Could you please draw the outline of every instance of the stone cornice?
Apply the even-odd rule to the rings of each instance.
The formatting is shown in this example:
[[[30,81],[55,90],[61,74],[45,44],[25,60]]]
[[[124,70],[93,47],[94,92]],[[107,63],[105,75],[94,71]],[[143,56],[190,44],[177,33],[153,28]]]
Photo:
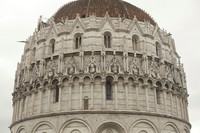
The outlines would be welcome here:
[[[161,117],[168,118],[180,121],[190,126],[191,129],[191,124],[187,121],[183,119],[171,116],[165,115],[166,114],[161,114],[146,112],[141,112],[125,111],[74,111],[72,112],[67,112],[53,113],[37,115],[29,117],[28,117],[24,119],[19,120],[12,123],[9,128],[11,128],[17,124],[23,122],[30,120],[38,119],[46,117],[50,117],[66,115],[78,115],[83,114],[81,115],[86,114],[118,114],[135,115],[143,115],[148,116]]]

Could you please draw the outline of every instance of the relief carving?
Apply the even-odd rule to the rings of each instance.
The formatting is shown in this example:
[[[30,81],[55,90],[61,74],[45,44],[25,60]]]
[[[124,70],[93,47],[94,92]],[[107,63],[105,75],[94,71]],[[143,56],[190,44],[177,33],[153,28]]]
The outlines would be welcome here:
[[[149,61],[149,67],[148,65],[149,72],[149,76],[153,78],[160,78],[159,68],[158,64],[154,61]]]

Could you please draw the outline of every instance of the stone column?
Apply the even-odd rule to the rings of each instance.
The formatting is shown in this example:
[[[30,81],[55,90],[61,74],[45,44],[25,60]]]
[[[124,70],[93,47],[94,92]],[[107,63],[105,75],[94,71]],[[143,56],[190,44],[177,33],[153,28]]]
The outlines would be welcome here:
[[[41,87],[40,89],[40,93],[39,91],[40,95],[40,110],[39,108],[40,111],[40,115],[42,112],[42,95],[43,91]]]
[[[188,102],[187,99],[185,105],[186,103],[186,113],[187,119],[189,122],[188,110]]]
[[[26,97],[26,104],[25,109],[26,107],[25,112],[25,117],[27,117],[28,111],[28,106],[29,94],[27,94]]]
[[[102,83],[102,89],[103,87],[102,93],[102,97],[103,109],[105,109],[105,103],[106,99],[105,86],[106,82],[104,80]]]
[[[165,88],[163,89],[164,99],[164,104],[165,114],[167,114],[167,106],[166,93],[167,89]]]
[[[139,91],[138,93],[138,87],[139,83],[137,82],[135,82],[134,85],[136,89],[136,110],[139,110],[139,93],[138,95]]]
[[[126,59],[126,63],[127,67],[126,65],[127,69],[127,73],[129,71],[129,67],[127,66],[129,66],[128,62],[129,64],[128,59],[128,54],[127,52]]]
[[[32,108],[31,115],[34,115],[34,108],[35,98],[35,94],[36,93],[32,92]]]
[[[23,97],[21,97],[19,101],[20,108],[19,109],[19,119],[22,119],[22,110],[23,106],[22,108],[23,104],[22,106],[23,102]]]
[[[181,101],[183,104],[183,109],[184,119],[187,120],[186,113],[186,109],[184,96],[183,98],[182,96]]]
[[[118,81],[114,81],[115,93],[115,108],[117,111],[118,107]]]
[[[80,94],[79,99],[80,97],[79,101],[80,99],[79,103],[80,101],[79,106],[80,110],[81,110],[83,106],[82,105],[83,101],[82,103],[83,97],[83,89],[82,91],[83,87],[83,82],[80,82],[79,84],[80,90]]]
[[[15,114],[16,112],[15,120],[17,121],[18,120],[19,108],[19,102],[17,98],[16,100],[16,110]]]
[[[68,96],[69,100],[68,98],[69,102],[69,109],[68,109],[70,112],[71,108],[71,95],[72,91],[71,93],[72,90],[73,82],[70,82],[69,85],[69,95]]]
[[[129,106],[128,99],[128,82],[123,83],[125,84],[125,90],[126,102],[126,108],[127,110]]]
[[[171,108],[171,114],[173,117],[173,99],[172,90],[168,91],[170,92],[170,96]]]
[[[91,81],[91,105],[90,109],[93,109],[94,107],[94,83],[95,82]]]
[[[146,110],[148,113],[149,109],[149,104],[148,99],[149,101],[148,94],[149,96],[148,91],[148,87],[149,85],[147,83],[144,85],[145,89],[146,101]]]
[[[15,105],[16,105],[14,99],[13,101],[13,113],[12,122],[16,121],[15,120],[15,113],[16,115],[15,108],[16,108]]]
[[[153,85],[154,94],[155,106],[155,112],[159,113],[158,112],[157,101],[157,95],[156,91],[157,87],[156,85]]]
[[[179,111],[178,107],[180,103],[180,113],[181,111],[180,117],[182,117],[182,111],[181,107],[182,109],[181,105],[182,107],[180,99],[178,104],[178,93],[176,91],[175,95],[176,101],[176,107],[177,117],[179,117]]]
[[[51,96],[51,88],[48,88],[48,102],[47,109],[48,107],[48,112],[50,112],[50,108]]]
[[[61,111],[62,98],[62,84],[58,84],[59,90],[59,104],[58,111]]]

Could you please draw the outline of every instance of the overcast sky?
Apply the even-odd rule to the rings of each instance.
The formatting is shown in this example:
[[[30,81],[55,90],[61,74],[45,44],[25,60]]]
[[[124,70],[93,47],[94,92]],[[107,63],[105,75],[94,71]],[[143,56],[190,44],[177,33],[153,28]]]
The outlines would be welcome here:
[[[12,111],[12,99],[11,94],[13,90],[14,82],[15,71],[17,67],[17,62],[21,62],[20,61],[23,51],[24,44],[18,43],[16,41],[25,40],[30,36],[33,32],[36,27],[39,16],[42,15],[46,18],[51,17],[57,10],[61,6],[71,0],[4,0],[0,0],[0,76],[0,125],[1,133],[10,133],[8,127],[11,123]],[[192,125],[191,133],[200,133],[200,90],[199,86],[200,72],[200,0],[126,0],[126,1],[143,9],[151,15],[155,20],[158,24],[161,29],[164,28],[173,35],[171,36],[175,39],[177,51],[181,57],[181,62],[184,63],[185,71],[187,75],[188,90],[190,95],[189,100],[189,109],[190,121]]]

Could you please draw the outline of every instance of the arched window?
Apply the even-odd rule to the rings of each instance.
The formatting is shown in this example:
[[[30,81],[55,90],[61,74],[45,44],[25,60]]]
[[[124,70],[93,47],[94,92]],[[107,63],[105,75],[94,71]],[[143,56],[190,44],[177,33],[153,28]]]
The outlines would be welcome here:
[[[54,80],[52,84],[53,84],[54,92],[54,102],[59,102],[59,93],[58,80]]]
[[[160,57],[161,55],[161,46],[157,41],[156,43],[156,56]]]
[[[106,82],[106,100],[112,100],[112,83],[113,79],[111,77],[107,77]]]
[[[55,50],[55,39],[51,39],[50,42],[51,54],[54,54]]]
[[[104,42],[105,48],[111,48],[111,34],[109,32],[105,32],[104,35]]]
[[[160,95],[162,86],[160,82],[157,82],[156,85],[157,85],[156,92],[157,104],[161,104],[161,95],[160,97],[161,93]]]
[[[84,110],[88,110],[89,108],[89,101],[88,97],[85,97],[84,100]]]
[[[138,46],[139,38],[137,35],[133,35],[132,40],[132,46],[133,50],[138,50]]]
[[[82,39],[81,34],[76,34],[75,37],[75,49],[79,49],[82,44]]]

